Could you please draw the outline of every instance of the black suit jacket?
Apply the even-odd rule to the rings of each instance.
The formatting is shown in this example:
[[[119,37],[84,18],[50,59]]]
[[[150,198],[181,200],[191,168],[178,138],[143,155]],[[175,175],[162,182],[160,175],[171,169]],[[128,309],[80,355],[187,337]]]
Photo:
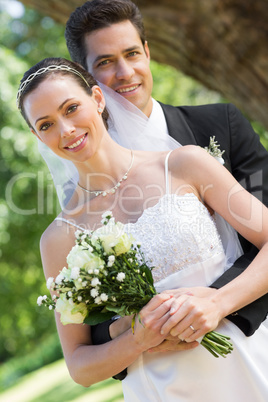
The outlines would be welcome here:
[[[225,161],[225,166],[244,187],[268,206],[268,153],[261,144],[258,136],[253,130],[249,123],[235,106],[231,104],[217,104],[197,106],[187,106],[177,107],[161,104],[165,115],[168,128],[170,135],[183,145],[194,144],[203,147],[208,146],[210,138],[213,135],[220,145],[220,149],[225,150],[223,157]],[[253,303],[243,308],[227,318],[236,324],[247,336],[252,335],[266,317],[268,310],[268,294]],[[252,260],[258,251],[255,247],[240,236],[240,240],[245,254],[238,259],[234,265],[228,270],[214,283],[210,286],[220,288],[244,271]]]

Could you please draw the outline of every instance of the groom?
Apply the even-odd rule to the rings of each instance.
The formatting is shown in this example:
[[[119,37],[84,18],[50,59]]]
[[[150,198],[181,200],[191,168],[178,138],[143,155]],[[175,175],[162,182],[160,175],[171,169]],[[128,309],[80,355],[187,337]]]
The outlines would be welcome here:
[[[268,206],[268,153],[261,145],[258,136],[253,130],[249,123],[233,104],[217,104],[191,107],[187,106],[174,107],[156,102],[151,96],[153,82],[149,64],[150,60],[149,48],[145,38],[144,29],[141,15],[136,5],[129,0],[93,0],[87,2],[72,13],[67,23],[65,35],[68,49],[72,59],[85,67],[96,79],[117,92],[135,105],[161,129],[163,136],[170,135],[183,145],[196,144],[202,147],[208,146],[210,136],[214,136],[224,153],[225,165],[231,172],[235,178],[253,194],[257,196],[261,193],[260,199]],[[268,294],[260,299],[227,317],[234,323],[248,336],[252,335],[266,317],[268,309]],[[241,238],[241,243],[245,253],[224,275],[210,286],[214,288],[220,288],[240,274],[249,264],[257,252],[256,248]],[[101,330],[93,333],[93,343],[102,343],[111,339],[109,335],[109,321]]]

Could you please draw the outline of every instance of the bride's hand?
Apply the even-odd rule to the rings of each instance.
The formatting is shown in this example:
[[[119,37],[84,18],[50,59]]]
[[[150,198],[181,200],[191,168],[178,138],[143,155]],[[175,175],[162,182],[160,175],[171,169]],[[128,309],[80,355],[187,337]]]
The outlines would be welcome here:
[[[173,301],[173,297],[169,295],[165,294],[158,294],[151,299],[142,309],[137,315],[135,320],[134,331],[134,340],[137,346],[141,352],[147,351],[149,349],[159,345],[163,342],[166,337],[161,333],[161,329],[170,316],[170,309]]]
[[[111,323],[109,327],[109,331],[111,339],[113,339],[117,337],[126,331],[131,328],[132,316],[124,316],[126,317],[121,317]]]
[[[188,293],[181,296],[173,298],[173,302],[170,311],[170,317],[160,331],[167,336],[168,334],[179,337],[179,339],[187,342],[191,342],[202,337],[207,333],[213,330],[218,326],[219,322],[223,317],[221,317],[220,308],[215,303],[211,297],[202,297],[190,296]]]

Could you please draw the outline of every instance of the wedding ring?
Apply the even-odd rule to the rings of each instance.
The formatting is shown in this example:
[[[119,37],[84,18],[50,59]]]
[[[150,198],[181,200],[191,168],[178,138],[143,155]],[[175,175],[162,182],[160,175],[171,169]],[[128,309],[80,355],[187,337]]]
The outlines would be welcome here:
[[[193,326],[191,325],[188,327],[193,331],[195,332],[195,330]]]

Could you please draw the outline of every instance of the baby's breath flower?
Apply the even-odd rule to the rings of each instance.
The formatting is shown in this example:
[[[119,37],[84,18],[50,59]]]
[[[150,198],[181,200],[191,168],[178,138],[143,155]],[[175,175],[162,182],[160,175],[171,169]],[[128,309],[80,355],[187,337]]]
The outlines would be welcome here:
[[[74,280],[77,280],[79,277],[80,272],[80,268],[78,267],[74,267],[73,269],[72,267],[70,278]]]
[[[75,231],[75,237],[78,239],[83,232],[82,231],[78,229],[78,230]]]
[[[43,296],[39,296],[37,299],[37,303],[40,307],[43,303]]]
[[[78,296],[77,299],[80,303],[82,301],[82,297],[80,296]]]
[[[104,302],[108,300],[108,295],[104,293],[103,292],[100,296],[101,300]]]
[[[117,275],[116,279],[120,282],[123,282],[125,278],[125,273],[121,272],[120,271]]]
[[[110,210],[106,211],[102,214],[102,218],[106,218],[114,216],[113,215],[112,211],[108,211]]]
[[[99,296],[95,298],[94,303],[97,304],[101,304],[102,303],[101,298],[100,296]]]
[[[60,275],[59,273],[55,280],[55,283],[58,285],[60,285],[62,282],[64,278],[64,276],[61,272]]]
[[[93,278],[91,282],[91,284],[93,287],[97,287],[96,286],[101,284],[101,283],[98,278]]]
[[[114,255],[110,255],[108,258],[108,260],[107,267],[111,267],[114,263],[115,259],[115,256]]]
[[[103,213],[102,216],[103,220],[102,218],[101,222],[103,225],[107,225],[110,219],[112,219],[113,215],[111,211],[107,211]]]
[[[91,289],[90,293],[93,298],[97,297],[99,294],[98,290],[96,288],[92,288],[94,289]]]
[[[47,280],[46,285],[48,290],[50,290],[52,286],[53,284],[54,286],[54,278],[53,277],[49,277]]]

